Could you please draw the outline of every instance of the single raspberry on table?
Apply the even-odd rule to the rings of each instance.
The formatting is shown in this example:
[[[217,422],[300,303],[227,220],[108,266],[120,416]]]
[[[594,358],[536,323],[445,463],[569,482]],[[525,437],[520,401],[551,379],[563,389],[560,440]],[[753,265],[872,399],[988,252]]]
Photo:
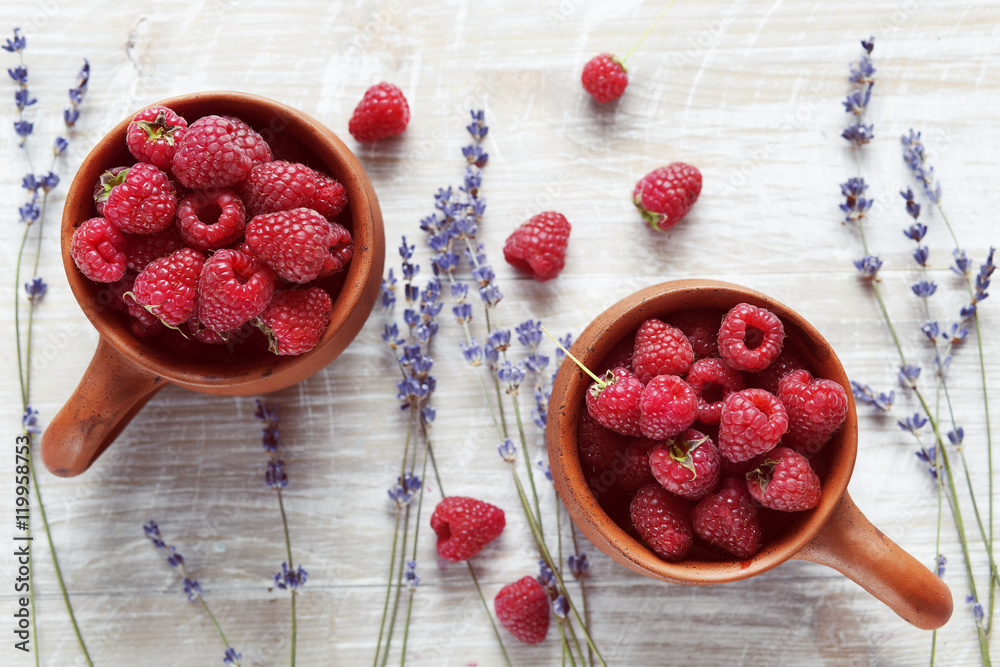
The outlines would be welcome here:
[[[603,426],[624,435],[633,436],[640,436],[640,401],[644,388],[640,380],[630,371],[622,367],[617,367],[605,374],[600,381],[591,384],[585,396],[586,405],[590,416]]]
[[[614,485],[619,489],[630,492],[635,491],[645,485],[654,481],[649,462],[650,453],[658,442],[645,438],[640,437],[636,438],[627,438],[625,446],[618,451],[610,469],[615,474]]]
[[[564,268],[571,227],[565,216],[557,212],[549,211],[535,215],[512,232],[506,241],[503,250],[506,261],[517,269],[530,273],[535,280],[542,282],[556,277]]]
[[[187,121],[172,110],[163,106],[151,106],[136,113],[126,130],[126,141],[129,151],[138,161],[152,164],[164,171],[169,171],[178,142],[183,138],[188,126]]]
[[[292,163],[281,160],[275,160],[255,166],[250,172],[246,180],[239,185],[240,193],[251,217],[265,213],[269,213],[304,207],[315,210],[329,220],[337,216],[347,203],[346,190],[342,184],[300,163]]]
[[[270,147],[260,134],[241,119],[231,116],[225,116],[226,119],[232,122],[234,129],[233,134],[236,145],[243,149],[250,159],[251,167],[271,161],[273,156]]]
[[[370,87],[365,93],[362,100],[355,109],[348,125],[349,132],[358,142],[372,142],[402,133],[407,127],[410,117],[410,110],[402,91],[395,85],[383,82]]]
[[[819,478],[803,455],[787,447],[780,446],[767,453],[754,469],[746,474],[746,485],[751,496],[765,507],[786,512],[803,511],[815,508],[821,498],[821,483]]]
[[[719,424],[724,400],[729,394],[745,389],[742,375],[728,366],[724,361],[718,358],[702,358],[694,362],[689,369],[685,379],[695,392],[698,400],[697,413],[697,420],[705,424]]]
[[[192,123],[178,145],[172,161],[172,171],[180,183],[187,188],[204,189],[230,187],[245,179],[254,164],[253,156],[240,136],[244,129],[230,118],[216,115],[209,115],[198,119]]]
[[[74,231],[71,242],[70,253],[76,265],[83,275],[94,282],[107,283],[116,282],[124,276],[127,266],[126,250],[127,246],[125,236],[120,229],[104,218],[91,218],[78,226]]]
[[[271,352],[283,356],[290,356],[302,354],[311,350],[318,344],[332,317],[332,303],[330,297],[321,287],[310,287],[302,290],[291,290],[276,293],[259,318],[258,326],[267,336]]]
[[[129,270],[138,272],[145,268],[150,262],[166,256],[183,247],[184,243],[178,234],[176,227],[171,226],[159,232],[148,234],[125,234],[126,244],[127,265]]]
[[[151,164],[139,163],[127,168],[116,168],[102,174],[95,192],[95,201],[105,217],[125,233],[151,233],[163,230],[173,223],[177,205],[176,190],[166,173]]]
[[[848,407],[848,397],[843,387],[832,380],[814,378],[807,370],[797,370],[785,375],[780,381],[777,396],[788,413],[789,428],[782,441],[787,446],[803,454],[810,455],[817,453],[830,439],[845,421]]]
[[[681,330],[655,318],[644,320],[636,333],[632,358],[632,368],[642,383],[648,383],[657,375],[684,375],[695,358],[692,347],[686,336]]]
[[[675,375],[660,375],[653,378],[645,387],[640,399],[640,432],[646,437],[656,440],[661,440],[675,436],[685,430],[694,422],[697,412],[698,399],[693,389],[682,379]]]
[[[702,176],[698,169],[685,163],[676,162],[652,171],[637,182],[633,194],[633,202],[648,225],[656,231],[663,231],[673,226],[685,216],[697,200],[702,187]]]
[[[236,328],[264,312],[272,298],[275,284],[274,271],[253,257],[233,249],[222,249],[215,253],[205,262],[198,280],[198,319],[202,326],[218,333],[226,332]]]
[[[453,563],[467,560],[478,553],[490,542],[497,538],[505,527],[505,518],[503,510],[486,502],[468,497],[448,496],[440,500],[432,515],[429,523],[437,536],[437,552],[440,557]]]
[[[517,581],[506,585],[497,593],[494,602],[494,609],[498,620],[503,627],[522,643],[535,644],[542,642],[546,637],[550,619],[550,604],[549,597],[545,589],[534,577],[526,576]]]
[[[331,245],[336,253],[345,247],[341,230],[346,231],[343,227],[335,228],[320,214],[308,208],[298,208],[290,210],[259,215],[250,220],[245,229],[246,243],[254,255],[273,269],[279,276],[291,282],[306,283],[318,277],[324,270],[331,257],[338,259],[331,251]]]
[[[746,374],[745,379],[748,385],[758,387],[776,394],[781,380],[784,376],[793,371],[806,368],[806,364],[799,355],[789,345],[784,344],[781,352],[776,359],[760,372]]]
[[[210,191],[197,191],[185,197],[178,206],[177,221],[180,235],[189,246],[204,252],[225,248],[239,239],[243,234],[246,222],[246,215],[243,202],[233,190],[225,189],[214,189]]]
[[[719,480],[721,464],[720,453],[710,437],[690,427],[680,436],[657,445],[649,455],[650,468],[655,479],[667,490],[679,496],[690,499],[699,499],[711,491]]]
[[[196,312],[198,303],[198,280],[205,262],[205,256],[197,250],[185,247],[168,256],[153,261],[136,277],[133,293],[136,302],[158,317],[166,326],[177,327],[187,321]]]
[[[692,529],[699,537],[741,559],[749,558],[759,551],[762,537],[757,510],[752,504],[745,484],[742,479],[730,478],[725,481],[720,491],[704,497],[694,508],[691,513]]]
[[[724,317],[718,333],[718,346],[720,355],[729,366],[739,371],[757,372],[763,370],[777,358],[782,349],[784,337],[784,328],[780,319],[770,311],[744,302],[732,308]]]
[[[581,82],[584,89],[599,103],[605,103],[620,98],[626,89],[628,82],[628,74],[622,62],[613,55],[608,53],[602,53],[588,61],[582,71]]]
[[[751,388],[730,394],[724,400],[720,419],[718,443],[721,454],[727,459],[733,462],[746,461],[775,447],[788,428],[788,418],[785,408],[775,396],[761,389]]]
[[[690,549],[693,541],[691,524],[688,517],[689,509],[687,503],[654,482],[643,487],[637,492],[630,505],[630,514],[631,520],[640,536],[657,554],[668,560],[678,560],[684,557]]]
[[[697,358],[705,358],[715,356],[717,352],[717,338],[723,314],[718,311],[707,309],[692,309],[673,313],[666,319],[668,323],[680,329],[687,337]]]
[[[597,471],[601,471],[611,467],[618,453],[626,444],[625,436],[602,426],[586,411],[580,411],[577,433],[577,448],[582,463],[587,467]]]

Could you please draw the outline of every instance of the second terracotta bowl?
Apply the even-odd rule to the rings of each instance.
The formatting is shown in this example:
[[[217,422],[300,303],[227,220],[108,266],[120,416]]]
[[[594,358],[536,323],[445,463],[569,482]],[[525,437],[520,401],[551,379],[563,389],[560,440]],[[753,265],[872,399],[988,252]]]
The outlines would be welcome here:
[[[117,125],[86,157],[67,194],[61,229],[62,256],[69,284],[81,308],[101,336],[95,355],[79,386],[45,432],[41,444],[42,461],[52,473],[68,477],[83,472],[105,450],[154,393],[169,383],[211,395],[250,395],[279,390],[311,376],[335,359],[358,334],[376,301],[384,262],[384,232],[380,209],[371,183],[361,164],[341,140],[319,122],[304,113],[263,97],[233,92],[202,92],[164,100],[158,104],[169,106],[190,122],[209,114],[238,116],[257,130],[271,146],[276,159],[300,162],[331,175],[345,186],[349,204],[336,220],[351,231],[355,251],[347,270],[317,283],[329,293],[333,302],[332,319],[316,348],[301,356],[279,357],[267,352],[220,354],[215,357],[188,357],[155,341],[141,341],[131,334],[127,320],[109,304],[110,296],[106,286],[91,282],[78,271],[70,255],[70,243],[76,225],[97,215],[92,196],[94,184],[106,169],[135,162],[126,147],[125,132],[131,116]]]
[[[796,514],[777,534],[770,537],[757,554],[747,560],[716,558],[701,554],[674,563],[662,559],[638,538],[614,521],[597,500],[579,458],[576,438],[578,420],[591,379],[567,358],[560,369],[551,395],[546,436],[550,464],[556,488],[575,523],[594,544],[620,564],[649,577],[675,583],[701,585],[731,582],[760,574],[791,558],[821,563],[844,573],[911,623],[926,630],[940,627],[949,619],[953,608],[952,594],[942,580],[876,529],[860,512],[846,491],[857,453],[857,419],[846,373],[835,353],[819,332],[793,310],[759,292],[732,284],[706,280],[683,280],[652,286],[627,297],[597,317],[572,346],[571,352],[589,368],[596,368],[616,344],[633,334],[642,322],[651,317],[668,318],[670,314],[689,309],[711,309],[725,312],[742,301],[770,310],[779,316],[785,325],[786,345],[791,345],[817,377],[829,378],[847,389],[849,408],[846,422],[824,449],[826,465],[821,475],[823,493],[817,508]]]

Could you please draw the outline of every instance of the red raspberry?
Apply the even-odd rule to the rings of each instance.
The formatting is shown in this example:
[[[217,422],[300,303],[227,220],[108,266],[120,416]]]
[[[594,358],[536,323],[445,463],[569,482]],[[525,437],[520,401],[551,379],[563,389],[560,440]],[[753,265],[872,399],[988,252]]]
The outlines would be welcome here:
[[[691,514],[692,527],[695,534],[710,543],[725,550],[738,558],[745,559],[757,553],[761,544],[761,532],[757,510],[752,504],[745,485],[742,480],[731,478],[725,481],[721,490],[705,497],[696,505]]]
[[[599,103],[605,103],[620,98],[626,89],[628,82],[627,72],[621,61],[611,54],[603,53],[589,60],[582,71],[581,81],[584,89]]]
[[[170,254],[179,249],[184,245],[174,226],[171,226],[162,231],[150,234],[125,234],[126,244],[127,266],[130,271],[138,272],[145,268],[150,262]]]
[[[668,319],[670,324],[681,330],[687,337],[697,358],[705,358],[715,356],[717,352],[717,337],[723,314],[716,310],[692,309],[671,314]]]
[[[724,399],[731,393],[744,389],[744,383],[742,375],[728,366],[724,361],[718,358],[702,358],[692,364],[685,378],[696,394],[698,399],[697,420],[705,424],[719,424]]]
[[[406,128],[410,118],[410,111],[406,100],[401,90],[395,85],[383,82],[369,88],[354,111],[348,127],[350,133],[358,142],[373,142],[391,136],[401,134]]]
[[[632,371],[632,360],[634,348],[634,335],[618,342],[606,355],[597,368],[597,374],[602,375],[613,368],[622,367]]]
[[[237,240],[243,235],[246,219],[244,204],[234,191],[225,189],[207,191],[197,191],[182,199],[177,211],[177,220],[180,235],[189,246],[204,252],[225,248]]]
[[[325,264],[330,261],[332,245],[338,254],[343,248],[342,226],[336,229],[321,215],[311,209],[297,208],[286,211],[257,215],[246,226],[246,243],[255,256],[270,266],[279,276],[291,282],[306,283],[318,277],[325,269]]]
[[[262,136],[241,119],[226,115],[225,118],[233,123],[234,129],[234,136],[236,144],[244,150],[250,158],[251,166],[256,166],[272,160],[272,153],[270,147]]]
[[[750,386],[755,386],[776,394],[779,386],[780,380],[789,373],[796,370],[804,369],[806,365],[799,355],[788,345],[784,345],[778,357],[762,371],[755,373],[747,374],[745,379]]]
[[[335,222],[329,222],[331,231],[329,243],[330,251],[324,259],[323,266],[318,276],[320,278],[328,277],[345,269],[353,255],[353,242],[349,231],[341,225]]]
[[[132,295],[136,274],[127,272],[120,280],[107,286],[112,294],[111,306],[118,310],[128,313],[130,329],[135,337],[142,339],[148,339],[156,336],[163,332],[165,328],[155,315],[149,312],[135,301]]]
[[[175,176],[183,186],[194,189],[204,189],[229,187],[245,179],[253,165],[253,158],[239,134],[244,130],[230,118],[210,114],[199,119],[190,125],[185,135],[178,144],[172,163],[172,169]]]
[[[126,142],[131,153],[138,161],[152,164],[164,171],[169,171],[177,145],[186,132],[188,125],[186,120],[167,107],[159,106],[151,106],[135,114],[126,131]]]
[[[729,366],[736,370],[754,372],[763,370],[778,357],[782,348],[784,336],[784,329],[781,321],[773,312],[745,303],[741,303],[731,309],[724,317],[718,336],[719,353]]]
[[[118,168],[102,174],[95,197],[107,219],[124,232],[146,234],[160,231],[170,226],[173,221],[177,205],[176,190],[166,174],[152,164],[139,163],[125,169]]]
[[[603,378],[601,383],[595,382],[590,385],[585,398],[589,414],[601,425],[624,435],[637,436],[641,433],[639,425],[640,417],[639,405],[644,386],[632,372],[622,367],[618,367],[608,372]]]
[[[314,209],[329,220],[337,216],[346,204],[346,191],[340,183],[321,174],[302,164],[278,160],[260,164],[252,169],[247,179],[240,184],[240,193],[246,204],[251,217],[265,213],[269,213],[304,207]]]
[[[331,319],[332,313],[332,303],[328,294],[320,287],[311,287],[307,289],[277,292],[259,318],[261,330],[267,335],[271,352],[283,356],[292,356],[302,354],[311,350],[318,344]]]
[[[702,177],[697,168],[680,162],[676,162],[664,167],[658,168],[645,176],[636,184],[633,194],[633,202],[648,225],[656,231],[663,231],[673,226],[685,216],[697,200],[702,186]]]
[[[691,499],[699,499],[712,490],[719,480],[721,463],[720,454],[710,437],[694,429],[688,428],[680,437],[658,444],[649,455],[650,468],[655,479],[667,490],[679,496]]]
[[[586,411],[581,411],[577,431],[577,445],[580,458],[583,465],[588,468],[598,471],[604,470],[610,467],[625,443],[624,436],[603,427]]]
[[[550,620],[550,602],[547,592],[534,577],[526,576],[521,579],[505,586],[499,591],[494,600],[494,607],[497,618],[501,625],[519,641],[530,644],[536,644],[545,640]]]
[[[478,553],[489,543],[499,536],[505,526],[505,518],[503,510],[488,503],[468,497],[448,496],[441,500],[431,516],[430,524],[437,536],[437,552],[440,557],[453,563],[467,560]]]
[[[259,315],[267,308],[273,294],[275,279],[273,271],[261,262],[248,255],[232,249],[224,249],[218,251],[205,262],[198,280],[198,318],[202,326],[219,333],[230,331]]]
[[[675,375],[660,375],[653,378],[646,386],[640,399],[640,430],[645,437],[661,440],[675,436],[685,430],[694,422],[697,412],[698,399],[693,389],[682,379]]]
[[[803,455],[787,447],[779,446],[764,456],[762,461],[746,475],[746,485],[751,496],[766,508],[787,512],[803,511],[815,508],[821,498],[821,484],[819,478]]]
[[[847,393],[842,386],[830,379],[814,379],[807,370],[798,370],[785,375],[780,382],[777,395],[788,415],[789,427],[781,443],[803,454],[812,455],[818,452],[845,421],[848,407]]]
[[[610,470],[615,474],[615,483],[618,488],[624,491],[634,491],[645,485],[654,481],[650,467],[649,456],[651,451],[658,443],[652,440],[644,438],[629,438],[623,448],[619,449]]]
[[[788,427],[788,416],[781,402],[772,394],[761,389],[752,388],[730,394],[724,399],[720,421],[718,442],[720,451],[724,457],[733,462],[745,461],[759,454],[765,453],[775,447]]]
[[[555,278],[564,268],[566,253],[571,227],[565,216],[557,212],[549,211],[534,216],[516,229],[507,239],[503,250],[506,261],[517,269],[530,273],[535,280],[542,282]]]
[[[206,344],[215,345],[225,344],[229,339],[229,332],[222,333],[216,332],[203,326],[197,316],[193,316],[187,321],[186,325],[189,333],[194,339]]]
[[[690,342],[681,330],[652,317],[643,322],[635,336],[632,364],[635,373],[644,384],[649,382],[658,375],[684,375],[695,358]]]
[[[204,255],[196,250],[189,248],[183,248],[168,256],[153,261],[137,276],[133,290],[135,301],[157,316],[166,326],[177,327],[185,322],[195,313],[198,303],[198,279],[205,261]]]
[[[121,279],[125,272],[127,264],[126,255],[126,240],[124,234],[114,225],[104,218],[92,218],[79,225],[74,231],[71,243],[70,252],[75,264],[84,276],[95,282],[112,283]]]
[[[670,493],[658,484],[654,483],[645,486],[637,492],[630,505],[630,513],[631,521],[642,538],[654,551],[667,560],[680,560],[688,553],[693,543],[691,524],[688,518],[689,508],[684,501]]]

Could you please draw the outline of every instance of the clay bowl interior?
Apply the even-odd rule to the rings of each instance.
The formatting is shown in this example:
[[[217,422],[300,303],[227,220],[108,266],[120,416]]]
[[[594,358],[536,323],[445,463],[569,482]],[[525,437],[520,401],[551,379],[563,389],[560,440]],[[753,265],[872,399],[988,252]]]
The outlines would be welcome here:
[[[124,138],[130,115],[102,139],[85,159],[68,192],[61,229],[63,261],[71,288],[83,310],[105,341],[130,362],[176,384],[207,393],[237,395],[276,390],[294,384],[319,370],[339,355],[359,331],[375,302],[384,262],[384,236],[380,210],[371,183],[357,159],[333,133],[308,115],[263,97],[233,92],[200,92],[158,102],[173,109],[190,122],[209,114],[238,116],[254,128],[271,144],[275,159],[302,162],[339,180],[346,188],[349,204],[336,220],[351,231],[355,253],[346,270],[327,279],[313,282],[327,290],[333,301],[332,320],[316,349],[297,357],[279,357],[253,346],[234,346],[194,358],[176,353],[156,339],[142,342],[131,334],[125,315],[108,306],[109,295],[104,286],[90,282],[76,269],[68,250],[75,225],[97,215],[92,196],[93,186],[105,169],[136,162],[127,149]]]
[[[635,571],[660,580],[686,584],[714,584],[738,580],[767,571],[798,553],[827,521],[845,493],[857,454],[857,420],[849,383],[843,368],[831,347],[812,326],[791,309],[758,292],[732,284],[707,280],[683,280],[652,286],[623,299],[596,318],[575,342],[570,351],[589,368],[597,368],[612,348],[627,336],[632,336],[642,322],[651,317],[668,318],[671,313],[689,309],[713,309],[725,312],[742,301],[769,309],[783,320],[787,344],[793,347],[816,377],[830,378],[843,386],[849,398],[847,421],[821,451],[822,464],[817,466],[823,489],[819,505],[814,510],[792,514],[788,523],[765,541],[760,551],[746,561],[719,555],[706,548],[695,548],[685,559],[674,563],[662,559],[639,539],[622,528],[605,512],[588,483],[595,473],[583,469],[578,454],[576,436],[579,415],[584,406],[585,392],[593,380],[567,358],[559,370],[550,401],[546,439],[555,486],[575,523],[595,545],[619,563]]]

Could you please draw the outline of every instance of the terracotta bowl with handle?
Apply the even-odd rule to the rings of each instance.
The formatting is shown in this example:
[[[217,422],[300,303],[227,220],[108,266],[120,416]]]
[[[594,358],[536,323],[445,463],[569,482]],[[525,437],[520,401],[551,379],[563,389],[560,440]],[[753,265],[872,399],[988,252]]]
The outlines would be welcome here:
[[[628,296],[599,315],[574,343],[570,352],[589,368],[596,368],[616,344],[633,334],[644,320],[690,309],[713,309],[724,313],[742,301],[771,310],[785,323],[786,345],[792,345],[815,376],[831,379],[845,387],[849,400],[847,420],[820,454],[826,461],[819,469],[823,492],[817,508],[793,514],[785,526],[765,540],[760,552],[748,559],[724,558],[702,550],[674,563],[665,560],[608,515],[588,483],[594,475],[583,468],[577,450],[577,424],[591,378],[567,358],[559,370],[550,399],[546,437],[552,475],[557,491],[577,526],[600,549],[623,566],[649,577],[673,583],[703,585],[732,582],[763,573],[792,558],[828,565],[849,577],[914,625],[928,630],[943,626],[953,611],[952,593],[939,577],[885,536],[863,516],[846,491],[857,455],[857,418],[846,372],[833,350],[819,332],[794,311],[764,294],[733,284],[707,280],[681,280],[652,286]]]
[[[109,289],[82,276],[69,254],[74,227],[97,214],[93,199],[93,187],[105,169],[136,162],[126,148],[125,135],[130,115],[99,142],[83,162],[67,193],[61,228],[62,257],[68,281],[78,303],[100,335],[96,352],[76,390],[43,434],[40,453],[45,466],[56,475],[73,476],[85,471],[157,391],[170,383],[209,395],[250,395],[280,390],[311,376],[336,358],[359,332],[376,302],[384,263],[384,232],[380,209],[371,182],[358,160],[336,135],[311,116],[269,99],[239,92],[204,92],[184,95],[156,103],[172,108],[189,122],[210,114],[237,116],[256,129],[271,146],[276,159],[302,162],[335,178],[345,186],[349,204],[336,220],[352,232],[354,255],[346,269],[333,277],[313,282],[329,292],[333,305],[332,319],[316,348],[300,356],[276,356],[264,350],[232,349],[213,356],[190,356],[164,345],[159,339],[141,340],[132,335],[125,315],[109,306]]]

